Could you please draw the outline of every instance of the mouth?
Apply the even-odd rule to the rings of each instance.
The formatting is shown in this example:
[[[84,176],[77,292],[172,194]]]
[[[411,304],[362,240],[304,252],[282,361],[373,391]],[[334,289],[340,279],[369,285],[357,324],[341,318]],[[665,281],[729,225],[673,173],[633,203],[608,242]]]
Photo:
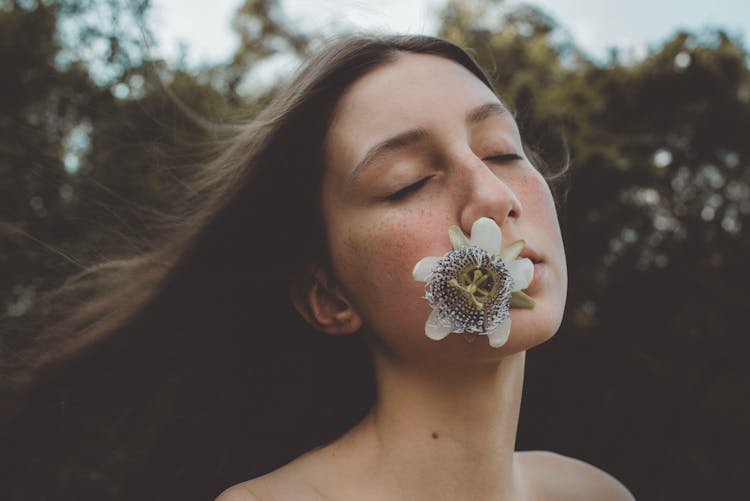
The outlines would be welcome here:
[[[533,277],[527,288],[524,290],[527,294],[531,294],[535,293],[543,280],[546,273],[546,266],[544,258],[533,248],[525,246],[523,250],[519,255],[520,258],[527,258],[532,261],[534,269]]]
[[[532,248],[526,245],[523,250],[519,255],[520,258],[527,258],[531,260],[534,265],[544,262],[543,257]]]

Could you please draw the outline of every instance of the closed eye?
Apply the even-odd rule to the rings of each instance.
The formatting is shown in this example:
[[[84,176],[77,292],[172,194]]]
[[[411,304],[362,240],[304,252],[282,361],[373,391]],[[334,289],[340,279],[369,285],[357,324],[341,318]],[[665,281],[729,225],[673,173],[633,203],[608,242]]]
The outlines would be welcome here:
[[[502,162],[506,162],[520,160],[524,159],[520,155],[513,153],[507,153],[509,154],[495,155],[497,156],[488,157],[487,160]]]
[[[431,178],[434,176],[430,175],[423,178],[415,183],[405,187],[392,194],[387,196],[386,199],[393,201],[403,198],[410,193],[419,189],[423,185]]]

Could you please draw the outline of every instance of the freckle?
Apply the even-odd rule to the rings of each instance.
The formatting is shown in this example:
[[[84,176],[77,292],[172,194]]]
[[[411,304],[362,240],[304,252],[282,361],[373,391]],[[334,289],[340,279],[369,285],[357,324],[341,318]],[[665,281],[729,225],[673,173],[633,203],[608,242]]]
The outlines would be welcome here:
[[[439,436],[437,432],[432,432],[431,436],[432,436],[433,439],[437,439]]]

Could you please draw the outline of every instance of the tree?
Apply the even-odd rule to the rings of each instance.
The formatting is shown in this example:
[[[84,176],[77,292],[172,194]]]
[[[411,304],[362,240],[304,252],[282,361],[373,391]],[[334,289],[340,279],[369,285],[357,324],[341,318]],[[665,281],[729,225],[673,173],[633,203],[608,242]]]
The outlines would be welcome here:
[[[115,13],[119,4],[113,0],[107,4],[69,1],[52,5],[38,3],[27,9],[15,3],[0,13],[3,41],[1,49],[8,76],[2,79],[1,167],[9,182],[0,186],[0,235],[7,253],[0,254],[0,303],[11,317],[25,312],[38,292],[59,285],[66,277],[107,256],[120,255],[147,248],[156,221],[169,216],[168,207],[180,192],[181,180],[189,176],[211,148],[206,139],[216,132],[214,124],[228,110],[226,99],[209,85],[183,70],[169,70],[163,62],[143,59],[145,54],[126,49],[135,43],[136,33],[124,34],[113,13],[112,32],[88,26],[87,21],[92,10],[99,12],[107,6]],[[98,46],[97,41],[114,39],[105,64],[91,67],[85,59],[69,59],[77,54],[72,47],[76,42]],[[61,28],[75,24],[82,38],[66,41]],[[138,23],[144,23],[145,2],[125,3],[135,9]]]

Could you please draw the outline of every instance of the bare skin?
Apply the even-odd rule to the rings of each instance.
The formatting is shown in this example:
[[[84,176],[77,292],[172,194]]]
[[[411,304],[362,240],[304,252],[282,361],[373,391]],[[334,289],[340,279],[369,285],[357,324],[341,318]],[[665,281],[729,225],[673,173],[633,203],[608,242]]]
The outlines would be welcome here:
[[[618,481],[606,473],[586,463],[554,453],[542,451],[528,451],[514,453],[514,461],[518,464],[520,484],[519,496],[496,498],[511,501],[519,500],[530,501],[578,501],[587,500],[607,501],[634,500],[632,494]],[[307,473],[298,469],[300,465],[295,461],[272,473],[231,487],[223,492],[215,501],[260,501],[273,500],[279,501],[294,500],[327,501],[350,500],[427,499],[429,498],[384,497],[375,492],[366,492],[362,489],[353,493],[320,489],[318,481],[309,481],[306,477]],[[452,497],[446,496],[428,499],[443,500],[478,499],[465,495]]]
[[[379,417],[373,411],[356,427],[334,443],[307,453],[285,466],[266,475],[234,486],[224,492],[216,501],[285,500],[337,501],[342,500],[493,500],[522,501],[589,500],[614,501],[635,499],[622,484],[606,473],[586,463],[553,453],[540,451],[516,452],[506,455],[508,447],[498,446],[498,450],[487,453],[488,448],[480,445],[471,448],[448,434],[417,429],[419,425],[404,421],[397,427],[405,434],[389,436],[387,430],[377,431]],[[514,432],[517,420],[509,419],[497,427],[499,434]],[[512,397],[512,412],[517,413],[520,407],[520,380]],[[523,365],[524,353],[509,357],[512,364]],[[482,449],[489,457],[481,457]]]
[[[315,269],[316,285],[293,299],[298,310],[313,327],[333,335],[346,335],[363,328],[371,349],[378,390],[377,402],[364,420],[337,441],[307,453],[278,470],[226,490],[217,501],[261,500],[563,500],[572,499],[629,500],[634,498],[616,479],[586,463],[547,452],[515,452],[526,350],[549,339],[561,324],[567,291],[567,271],[561,234],[552,196],[542,175],[524,156],[519,130],[494,93],[462,66],[436,55],[407,54],[357,80],[340,99],[324,147],[327,162],[321,198],[334,270]],[[511,309],[512,328],[509,341],[500,348],[490,348],[484,335],[469,345],[460,335],[452,334],[442,341],[433,341],[424,336],[424,323],[431,310],[422,296],[425,286],[411,278],[412,266],[424,256],[442,256],[450,247],[447,228],[456,223],[469,235],[472,223],[481,216],[492,217],[502,229],[506,244],[522,237],[541,259],[539,276],[527,291],[538,303],[533,310]],[[385,155],[359,171],[355,168],[374,144],[416,126],[428,132],[420,141]],[[426,179],[404,197],[389,198],[393,193]],[[488,113],[468,117],[483,106]]]
[[[313,501],[374,500],[497,500],[518,501],[589,500],[614,501],[634,499],[624,486],[608,474],[586,463],[556,454],[542,451],[516,452],[506,456],[507,447],[500,446],[485,457],[479,455],[486,447],[469,447],[447,434],[418,430],[418,426],[403,421],[398,428],[404,431],[404,436],[387,436],[377,430],[378,417],[372,412],[358,426],[334,443],[307,453],[282,468],[261,477],[234,486],[223,493],[216,501],[275,500],[279,501],[304,499]],[[520,405],[520,380],[509,403],[517,414]],[[499,433],[514,431],[517,419],[502,422],[498,429]],[[524,353],[510,357],[513,364],[523,365]]]

